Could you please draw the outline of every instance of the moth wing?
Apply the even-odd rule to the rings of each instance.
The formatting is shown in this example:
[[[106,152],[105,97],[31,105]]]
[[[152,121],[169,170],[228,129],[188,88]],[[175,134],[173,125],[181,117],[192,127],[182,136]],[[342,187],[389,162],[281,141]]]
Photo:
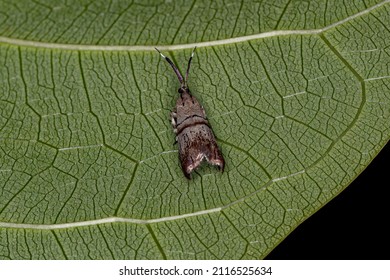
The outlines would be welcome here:
[[[212,139],[215,141],[210,142],[210,146],[207,150],[206,157],[208,163],[214,165],[218,167],[221,172],[225,171],[224,170],[224,166],[225,164],[224,159],[220,150],[215,140],[215,138]]]
[[[181,164],[182,169],[185,176],[190,179],[191,177],[191,172],[199,166],[205,158],[209,164],[216,165],[223,173],[224,165],[224,160],[222,154],[219,149],[212,131],[208,125],[204,124],[198,124],[187,128],[178,136],[179,150],[179,156]]]

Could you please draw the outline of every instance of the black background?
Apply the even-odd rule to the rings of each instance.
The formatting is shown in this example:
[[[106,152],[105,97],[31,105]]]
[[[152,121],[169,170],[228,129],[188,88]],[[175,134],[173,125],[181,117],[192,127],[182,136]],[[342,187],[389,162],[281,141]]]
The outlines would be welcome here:
[[[366,169],[359,175],[357,179],[342,192],[298,227],[265,258],[267,259],[312,259],[327,260],[350,259],[354,260],[365,259],[390,259],[390,217],[390,143],[388,143]]]

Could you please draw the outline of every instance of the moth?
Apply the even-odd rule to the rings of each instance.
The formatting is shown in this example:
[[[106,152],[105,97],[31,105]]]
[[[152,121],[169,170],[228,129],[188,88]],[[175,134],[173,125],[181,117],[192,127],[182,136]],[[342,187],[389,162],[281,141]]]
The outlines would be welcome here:
[[[202,162],[205,159],[209,164],[217,166],[220,171],[223,172],[225,163],[222,153],[218,146],[210,124],[206,116],[205,110],[199,102],[191,93],[188,87],[188,77],[192,59],[196,49],[195,47],[189,59],[186,74],[184,79],[179,70],[173,62],[156,48],[160,54],[172,67],[180,83],[180,88],[177,90],[180,96],[177,100],[175,108],[171,113],[171,120],[174,131],[179,148],[179,158],[182,170],[185,176],[191,180],[191,172],[195,170]]]

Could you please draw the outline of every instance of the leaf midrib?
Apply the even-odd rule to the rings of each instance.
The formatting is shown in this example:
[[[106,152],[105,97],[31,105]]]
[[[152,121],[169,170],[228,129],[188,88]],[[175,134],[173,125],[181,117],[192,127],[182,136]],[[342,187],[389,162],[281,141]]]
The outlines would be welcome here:
[[[206,47],[230,44],[238,43],[258,39],[280,36],[297,35],[316,35],[355,19],[368,13],[390,2],[390,0],[386,0],[382,2],[339,21],[319,29],[301,30],[278,30],[243,36],[218,40],[209,41],[184,44],[170,45],[159,45],[159,49],[165,51],[170,51],[186,49],[192,49],[196,46],[199,47]],[[121,45],[94,45],[72,44],[54,43],[34,41],[0,36],[0,43],[28,47],[51,49],[87,51],[155,51],[154,46],[146,45],[133,45],[129,46]]]

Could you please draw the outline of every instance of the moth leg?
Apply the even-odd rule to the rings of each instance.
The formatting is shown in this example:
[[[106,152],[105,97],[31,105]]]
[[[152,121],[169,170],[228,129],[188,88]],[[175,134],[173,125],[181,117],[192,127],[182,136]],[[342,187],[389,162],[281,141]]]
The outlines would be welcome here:
[[[201,108],[205,119],[207,119],[207,116],[204,108],[202,104]]]
[[[177,134],[177,113],[178,112],[172,111],[170,115],[171,117],[171,121],[173,128],[174,133]],[[178,139],[176,135],[175,140],[173,144],[174,145],[178,143]]]
[[[177,113],[175,112],[171,112],[171,122],[174,129],[176,128],[177,122]],[[175,132],[176,134],[176,131]]]

